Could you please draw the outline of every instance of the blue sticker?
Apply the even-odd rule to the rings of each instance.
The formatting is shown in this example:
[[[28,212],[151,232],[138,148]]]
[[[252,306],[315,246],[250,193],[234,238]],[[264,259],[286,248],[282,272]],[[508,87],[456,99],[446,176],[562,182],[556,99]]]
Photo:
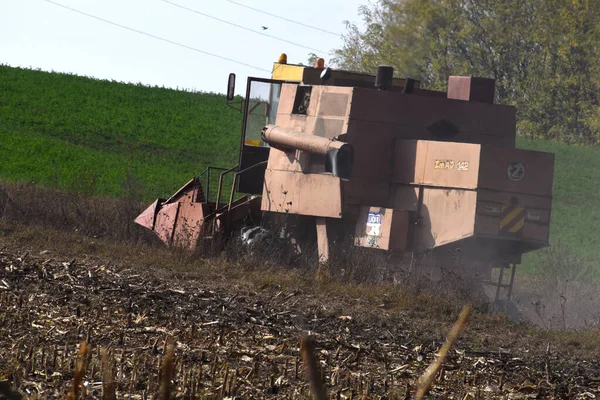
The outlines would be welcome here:
[[[375,212],[369,212],[366,225],[366,234],[369,236],[379,236],[381,227],[382,219],[381,213]]]

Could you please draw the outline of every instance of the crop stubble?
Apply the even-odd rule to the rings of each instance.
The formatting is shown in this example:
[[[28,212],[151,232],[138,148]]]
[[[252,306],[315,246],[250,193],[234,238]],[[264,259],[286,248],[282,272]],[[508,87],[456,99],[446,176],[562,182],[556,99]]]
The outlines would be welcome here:
[[[85,346],[81,398],[103,398],[101,393],[115,393],[117,398],[152,398],[168,383],[177,398],[266,398],[309,398],[315,388],[314,369],[306,373],[302,355],[301,337],[312,348],[324,392],[332,398],[403,398],[416,393],[418,378],[435,359],[444,340],[433,340],[414,323],[395,320],[388,325],[371,324],[354,310],[343,314],[329,310],[300,292],[267,293],[233,286],[219,288],[178,281],[160,280],[137,270],[125,269],[112,264],[98,265],[75,258],[66,262],[35,256],[0,253],[0,371],[14,388],[30,396],[54,398],[71,391],[81,345]],[[600,367],[598,359],[571,359],[555,351],[536,353],[517,348],[473,350],[468,341],[458,341],[448,354],[429,394],[449,398],[463,398],[470,393],[476,398],[535,397],[550,398],[600,396]],[[172,363],[165,362],[165,357],[173,357]]]

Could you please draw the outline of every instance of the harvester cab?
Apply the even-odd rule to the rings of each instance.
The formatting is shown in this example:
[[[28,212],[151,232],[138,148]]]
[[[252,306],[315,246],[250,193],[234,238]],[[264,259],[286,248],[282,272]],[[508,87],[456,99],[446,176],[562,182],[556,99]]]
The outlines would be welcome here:
[[[523,254],[548,246],[554,162],[554,154],[516,148],[516,111],[514,107],[494,103],[495,81],[487,78],[449,76],[447,91],[424,90],[417,80],[394,77],[393,67],[380,66],[374,75],[327,68],[321,60],[313,67],[289,64],[285,56],[273,65],[271,79],[248,77],[245,99],[235,104],[235,74],[229,74],[227,103],[243,113],[238,165],[220,170],[216,201],[210,202],[210,179],[202,186],[200,177],[192,179],[168,200],[157,200],[135,220],[155,232],[167,245],[194,248],[200,240],[226,240],[251,222],[260,228],[283,229],[298,251],[315,245],[320,263],[331,260],[332,243],[348,237],[353,245],[370,252],[389,253],[399,269],[406,271],[421,268],[431,279],[440,279],[446,273],[456,274],[496,288],[491,296],[498,299],[502,290],[510,299],[516,268]],[[221,202],[223,179],[228,174],[234,174],[228,202]],[[504,276],[506,268],[511,272],[507,284]],[[498,277],[492,280],[494,268],[499,268]],[[270,222],[285,221],[276,228]]]

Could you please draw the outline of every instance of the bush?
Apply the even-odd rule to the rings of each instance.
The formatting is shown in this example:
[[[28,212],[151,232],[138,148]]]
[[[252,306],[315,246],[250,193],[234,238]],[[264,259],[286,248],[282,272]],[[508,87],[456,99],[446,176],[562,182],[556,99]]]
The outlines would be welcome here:
[[[158,243],[158,239],[146,229],[134,223],[134,219],[148,206],[132,200],[101,197],[90,197],[74,192],[68,192],[22,183],[2,183],[0,187],[0,220],[7,222],[80,233],[90,237],[134,243],[142,242],[148,244]]]

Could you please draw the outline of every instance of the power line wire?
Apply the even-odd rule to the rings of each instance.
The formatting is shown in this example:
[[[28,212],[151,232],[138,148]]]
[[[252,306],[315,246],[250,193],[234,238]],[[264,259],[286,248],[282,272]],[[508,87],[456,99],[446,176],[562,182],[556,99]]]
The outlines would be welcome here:
[[[159,40],[197,52],[220,59],[238,64],[258,70],[271,73],[271,71],[264,68],[255,66],[250,64],[239,61],[212,53],[168,39],[142,31],[123,25],[102,18],[64,5],[50,0],[43,0],[47,2],[71,11],[115,26],[147,36]]]
[[[210,15],[184,6],[173,2],[168,0],[161,0],[163,2],[179,8],[214,20],[248,31],[290,44],[310,50],[318,53],[325,54],[331,54],[327,52],[309,47],[301,44],[284,39],[242,26]]]
[[[302,26],[320,31],[334,36],[341,37],[340,33],[337,33],[330,31],[314,26],[297,21],[290,19],[265,11],[243,4],[237,2],[232,0],[225,0],[233,4],[261,13],[289,22],[297,24]]]

